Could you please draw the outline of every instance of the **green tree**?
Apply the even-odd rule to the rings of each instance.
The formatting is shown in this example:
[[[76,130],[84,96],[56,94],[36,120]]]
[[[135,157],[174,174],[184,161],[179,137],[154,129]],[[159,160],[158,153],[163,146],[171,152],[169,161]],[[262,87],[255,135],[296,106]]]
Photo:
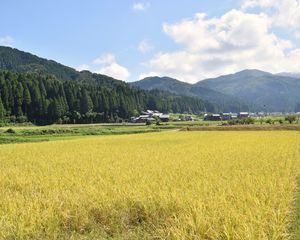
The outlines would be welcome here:
[[[294,115],[289,115],[285,117],[285,120],[289,122],[291,124],[297,120],[297,117]]]
[[[30,92],[27,86],[24,87],[23,98],[23,111],[25,114],[28,113],[28,108],[30,107],[31,101],[31,97]]]
[[[22,110],[23,98],[23,94],[24,90],[21,82],[19,82],[17,87],[15,91],[15,101],[14,99],[15,107],[15,112],[16,116],[22,116],[23,114]]]
[[[0,119],[3,119],[5,116],[6,111],[5,110],[4,106],[2,102],[1,95],[0,96]]]
[[[83,89],[80,103],[80,107],[81,113],[86,114],[87,112],[91,112],[93,109],[93,103],[91,98],[87,91],[84,89]]]
[[[51,100],[48,108],[48,112],[51,117],[54,121],[56,121],[61,117],[63,112],[62,107],[59,100],[57,99]]]

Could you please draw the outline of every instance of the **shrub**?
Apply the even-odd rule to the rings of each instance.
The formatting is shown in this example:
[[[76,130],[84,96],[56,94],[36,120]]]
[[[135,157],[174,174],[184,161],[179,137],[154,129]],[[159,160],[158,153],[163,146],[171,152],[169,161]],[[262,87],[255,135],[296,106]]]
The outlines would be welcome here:
[[[16,132],[14,129],[10,128],[8,129],[4,132],[11,134],[15,134]]]
[[[244,118],[244,123],[247,124],[254,124],[255,122],[256,121],[252,118],[246,118],[245,120]]]
[[[288,115],[290,116],[286,116],[285,119],[287,121],[291,124],[297,120],[297,117],[294,115]]]
[[[237,123],[237,121],[235,120],[229,120],[228,123],[228,125],[236,125]]]
[[[151,125],[153,123],[149,120],[146,120],[146,125]]]
[[[241,125],[250,124],[254,124],[255,122],[256,121],[252,118],[247,118],[243,119],[240,119],[230,120],[227,122],[229,126],[230,125]]]
[[[21,116],[17,117],[16,121],[19,123],[23,123],[28,122],[28,120],[27,116]]]
[[[9,117],[10,122],[15,123],[16,121],[16,116],[13,115]]]
[[[274,124],[274,121],[272,119],[268,118],[266,121],[266,123],[270,124]]]

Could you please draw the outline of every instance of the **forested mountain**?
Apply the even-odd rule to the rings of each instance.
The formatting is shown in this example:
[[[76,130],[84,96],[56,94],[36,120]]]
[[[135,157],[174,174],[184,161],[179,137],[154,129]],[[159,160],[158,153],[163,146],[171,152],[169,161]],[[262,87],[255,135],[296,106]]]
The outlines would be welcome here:
[[[73,123],[114,122],[127,119],[145,109],[156,109],[165,112],[189,112],[197,113],[208,109],[213,110],[211,105],[195,98],[179,96],[161,91],[146,91],[132,88],[127,85],[110,88],[104,87],[98,84],[87,84],[74,81],[59,81],[53,76],[45,76],[35,73],[13,73],[9,71],[0,71],[0,119],[7,119],[22,122],[28,120],[37,124],[47,124],[57,122]]]
[[[207,79],[194,84],[189,84],[170,78],[164,78],[152,77],[133,83],[132,84],[143,89],[161,89],[170,91],[179,94],[190,96],[199,97],[208,101],[214,104],[218,110],[232,111],[236,111],[240,110],[245,111],[265,111],[272,112],[276,111],[285,112],[300,111],[300,79],[278,75],[274,75],[270,73],[257,70],[246,70],[233,74],[227,75],[212,79]]]
[[[203,80],[194,85],[197,86],[207,88],[227,94],[244,100],[252,105],[252,111],[265,111],[272,112],[276,111],[285,112],[289,112],[296,111],[297,106],[300,102],[300,79],[276,75],[261,71],[255,70],[245,70],[235,74],[227,75],[212,79]]]
[[[142,80],[135,82],[131,83],[132,85],[140,88],[146,90],[150,90],[157,89],[171,92],[177,94],[188,96],[195,97],[211,102],[215,107],[215,112],[230,112],[249,111],[249,106],[240,99],[233,97],[234,96],[224,94],[211,89],[198,86],[167,77],[149,77]]]
[[[195,84],[189,84],[170,78],[149,78],[130,84],[104,75],[94,74],[88,71],[80,72],[50,60],[43,59],[28,53],[6,47],[0,47],[0,119],[20,122],[28,120],[38,124],[47,124],[56,122],[77,123],[106,122],[114,122],[128,119],[146,109],[154,109],[164,112],[190,113],[230,111],[234,112],[243,111],[300,111],[300,79],[287,77],[254,70],[246,70],[238,73],[201,81]]]
[[[64,66],[54,61],[44,59],[28,53],[7,47],[0,47],[0,69],[12,71],[17,72],[31,72],[33,73],[53,75],[62,80],[74,80],[78,78],[80,74],[75,70],[69,67]]]
[[[123,119],[127,119],[145,109],[156,109],[165,112],[198,112],[203,111],[211,106],[196,98],[178,96],[170,94],[166,94],[161,91],[151,91],[149,92],[132,88],[127,85],[109,89],[98,84],[85,84],[74,81],[67,81],[63,82],[58,80],[52,76],[44,76],[34,73],[14,73],[7,71],[0,71],[0,118],[8,117],[20,121],[24,121],[27,119],[38,124],[47,124],[59,121],[83,123],[100,122],[114,122]]]
[[[68,122],[86,123],[95,122],[113,122],[127,119],[146,109],[155,109],[164,112],[176,112],[181,113],[186,112],[193,113],[197,113],[205,111],[215,111],[214,105],[206,101],[192,97],[182,96],[160,90],[146,91],[131,86],[124,82],[104,75],[94,74],[88,71],[79,72],[74,69],[65,66],[54,61],[41,58],[31,54],[7,47],[0,47],[0,118],[21,121],[29,120],[38,124],[46,124],[59,121]]]
[[[21,73],[36,73],[42,75],[50,75],[55,76],[58,80],[65,81],[71,81],[84,82],[89,84],[96,83],[110,87],[114,87],[118,85],[127,85],[123,82],[104,75],[98,74],[94,74],[88,71],[83,71],[79,72],[72,68],[63,65],[52,60],[41,58],[32,54],[8,47],[4,47],[0,46],[0,70],[6,70]]]

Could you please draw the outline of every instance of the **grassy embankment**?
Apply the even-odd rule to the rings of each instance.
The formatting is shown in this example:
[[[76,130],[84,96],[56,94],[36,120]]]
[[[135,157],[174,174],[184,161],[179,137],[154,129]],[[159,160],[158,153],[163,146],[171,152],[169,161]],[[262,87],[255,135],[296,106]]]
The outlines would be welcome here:
[[[95,135],[102,135],[131,134],[163,131],[170,128],[169,126],[163,127],[158,128],[154,126],[137,125],[107,124],[94,124],[86,125],[54,125],[38,127],[39,126],[27,126],[17,127],[19,126],[4,127],[0,128],[0,144],[9,143],[31,142],[35,142],[55,140],[59,140],[70,139]]]
[[[94,135],[115,135],[154,132],[177,130],[219,131],[228,130],[240,131],[243,130],[300,130],[300,124],[289,124],[286,122],[280,123],[278,118],[272,119],[272,124],[267,124],[265,119],[263,123],[257,119],[252,125],[238,125],[230,126],[227,121],[204,121],[182,122],[172,122],[162,123],[159,125],[153,125],[147,126],[144,124],[131,124],[127,123],[121,124],[91,124],[73,125],[71,124],[43,126],[42,127],[31,125],[23,126],[13,125],[0,127],[0,144],[11,143],[30,142],[34,142],[69,139]]]

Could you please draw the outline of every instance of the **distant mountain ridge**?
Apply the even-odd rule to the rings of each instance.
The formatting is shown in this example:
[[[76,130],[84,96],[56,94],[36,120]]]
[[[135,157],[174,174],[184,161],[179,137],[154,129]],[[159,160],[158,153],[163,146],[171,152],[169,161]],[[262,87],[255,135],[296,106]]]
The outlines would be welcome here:
[[[276,75],[258,70],[246,70],[233,74],[227,75],[212,79],[202,80],[194,85],[208,88],[242,99],[253,106],[253,110],[257,111],[280,112],[291,112],[295,111],[296,107],[300,102],[300,79]]]
[[[198,82],[194,84],[190,84],[166,77],[161,78],[157,77],[151,77],[132,83],[135,86],[145,89],[162,89],[184,95],[198,97],[214,103],[219,106],[223,106],[223,109],[227,110],[236,109],[245,109],[246,105],[250,111],[289,112],[296,111],[300,103],[300,79],[278,75],[276,75],[262,71],[253,69],[251,70],[246,70],[232,74],[204,80]]]
[[[117,80],[111,77],[99,74],[95,74],[88,71],[83,71],[79,72],[72,68],[61,64],[54,61],[39,57],[30,53],[26,52],[13,48],[0,46],[0,70],[4,70],[11,71],[19,73],[33,73],[45,75],[53,75],[58,79],[64,81],[75,81],[91,83],[99,83],[103,84],[107,86],[124,85],[125,84],[123,81]]]
[[[57,78],[65,80],[75,80],[80,75],[77,71],[69,67],[67,67],[52,60],[48,60],[29,53],[8,47],[0,47],[0,69],[5,70],[14,71],[24,73],[29,72],[36,73],[49,74],[51,71]]]
[[[241,100],[231,96],[216,91],[212,89],[206,88],[199,86],[197,86],[171,78],[167,77],[149,77],[139,81],[131,83],[132,85],[140,88],[146,90],[152,90],[157,89],[171,92],[177,94],[188,96],[196,97],[208,101],[212,103],[217,107],[217,111],[233,112],[244,111],[249,111],[249,106]]]

